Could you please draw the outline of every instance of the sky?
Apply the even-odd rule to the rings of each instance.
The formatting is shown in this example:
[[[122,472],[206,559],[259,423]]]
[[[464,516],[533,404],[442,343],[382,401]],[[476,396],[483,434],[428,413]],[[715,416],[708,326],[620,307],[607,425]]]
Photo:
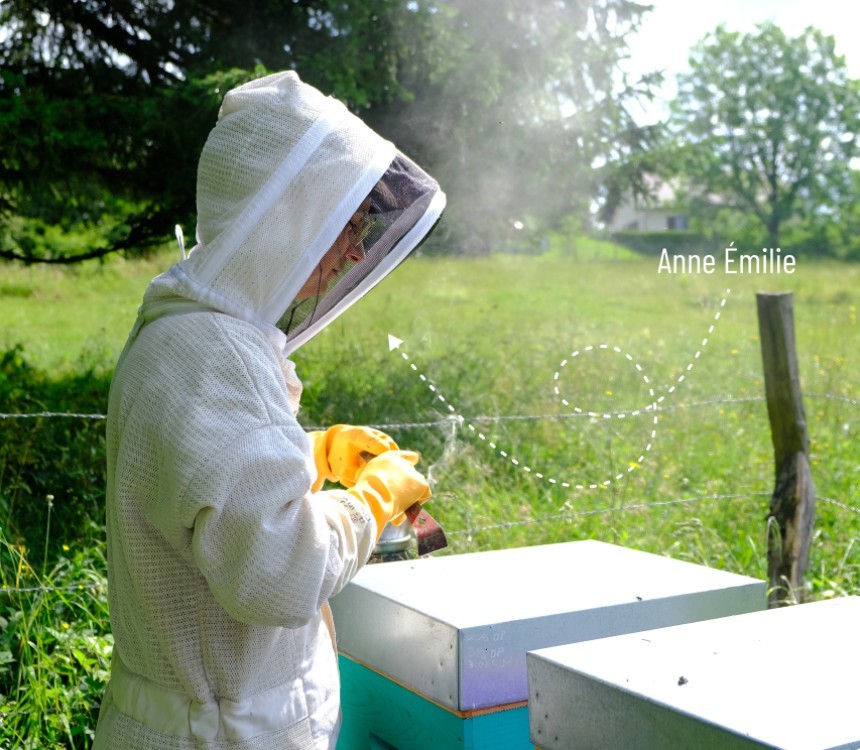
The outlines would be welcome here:
[[[860,25],[860,4],[847,0],[721,0],[717,2],[694,2],[690,0],[641,0],[655,9],[646,14],[639,32],[629,38],[630,58],[623,67],[630,73],[642,73],[659,69],[665,69],[666,80],[661,99],[668,101],[675,91],[674,76],[686,70],[689,49],[721,23],[730,31],[750,32],[760,23],[771,19],[790,36],[797,36],[809,25],[835,37],[837,52],[844,56],[851,75],[860,79],[860,52],[856,39]],[[663,108],[658,104],[656,108],[633,114],[642,122],[660,119]]]

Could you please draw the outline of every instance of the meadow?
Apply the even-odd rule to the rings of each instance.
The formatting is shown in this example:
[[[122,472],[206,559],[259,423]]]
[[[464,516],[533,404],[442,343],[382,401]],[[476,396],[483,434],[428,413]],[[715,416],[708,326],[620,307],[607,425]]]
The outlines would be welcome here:
[[[435,491],[428,507],[446,528],[452,553],[592,538],[766,579],[766,519],[775,473],[764,390],[755,301],[757,291],[793,292],[798,352],[818,501],[806,596],[815,599],[860,593],[860,392],[857,309],[860,302],[860,265],[804,262],[791,274],[658,274],[658,260],[613,251],[463,258],[415,257],[294,356],[305,387],[300,419],[309,429],[346,421],[387,429],[402,447],[418,449]],[[111,644],[107,616],[100,478],[93,468],[85,478],[87,492],[53,491],[17,469],[15,453],[0,454],[1,583],[0,604],[0,747],[38,736],[32,747],[86,747],[106,673]],[[18,398],[0,411],[104,413],[109,375],[148,280],[176,260],[172,249],[142,261],[115,260],[74,269],[0,267],[0,351],[14,352],[0,378],[25,370],[46,394],[30,401],[9,385]],[[75,419],[0,419],[6,432],[56,461],[66,460],[71,477],[80,461],[64,458],[64,432],[45,432]],[[90,440],[94,467],[101,458],[103,422],[86,416],[74,440]],[[35,506],[42,508],[36,525],[21,520]],[[599,575],[601,571],[550,571],[550,575]],[[76,515],[67,511],[72,503],[85,509]],[[403,342],[391,350],[390,335]]]

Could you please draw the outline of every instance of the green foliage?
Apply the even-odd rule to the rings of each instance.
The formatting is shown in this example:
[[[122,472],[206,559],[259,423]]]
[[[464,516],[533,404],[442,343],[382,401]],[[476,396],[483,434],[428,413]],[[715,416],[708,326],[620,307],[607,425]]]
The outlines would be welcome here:
[[[691,231],[704,236],[714,242],[724,245],[733,241],[736,247],[753,248],[765,247],[767,242],[766,234],[759,220],[752,213],[740,211],[730,206],[702,206],[700,202],[693,200],[692,205],[692,214],[690,222]],[[786,244],[786,248],[794,246]],[[783,231],[788,231],[784,226]]]
[[[27,218],[20,216],[11,216],[5,226],[0,228],[0,246],[11,250],[15,248],[32,260],[68,257],[78,254],[82,247],[100,247],[109,243],[113,237],[120,236],[130,228],[120,219],[122,210],[117,202],[114,211],[107,211],[97,219],[77,222],[64,227],[62,223],[48,224],[40,218]],[[132,212],[129,206],[126,214]]]
[[[109,630],[104,551],[103,543],[64,545],[62,555],[52,569],[40,571],[22,545],[12,543],[0,528],[0,746],[25,750],[84,749],[90,748],[100,704],[108,678],[109,660],[113,642]]]
[[[421,450],[421,469],[432,472],[435,494],[428,509],[444,524],[454,553],[592,538],[763,578],[767,569],[765,522],[774,472],[753,295],[763,286],[794,292],[796,334],[818,500],[808,582],[811,598],[860,594],[860,473],[857,354],[860,265],[801,261],[794,276],[658,275],[655,257],[621,260],[609,254],[588,262],[559,253],[536,256],[507,254],[484,258],[414,258],[294,355],[305,390],[300,418],[307,427],[349,422],[385,425],[402,447]],[[0,746],[86,749],[101,697],[111,645],[105,596],[102,478],[104,451],[102,421],[0,419],[0,496],[15,499],[0,542],[0,673]],[[56,334],[44,320],[44,289],[51,288],[49,312],[56,324],[90,314],[93,293],[128,302],[112,314],[128,320],[102,333],[99,351],[118,352],[139,296],[129,299],[130,284],[141,290],[155,270],[153,262],[113,260],[98,269],[1,268],[0,283],[23,313],[5,334],[28,344],[8,350],[0,370],[0,404],[3,412],[46,410],[104,413],[109,366],[91,356],[69,357],[76,340],[45,350],[38,341]],[[653,447],[638,461],[653,426],[648,415],[615,420],[570,413],[554,392],[555,385],[570,403],[599,413],[637,409],[663,396]],[[651,397],[641,375],[613,346],[634,357],[656,392]],[[722,315],[705,349],[700,344],[717,311]],[[592,480],[599,488],[579,491],[560,484]],[[405,339],[400,350],[388,352],[387,334]],[[591,344],[599,350],[573,359],[570,354]],[[718,305],[727,285],[733,290],[724,309]],[[625,478],[603,486],[604,478],[622,472]],[[451,420],[448,403],[465,419]],[[539,481],[536,471],[559,482]],[[66,505],[81,505],[78,517]]]
[[[606,260],[629,260],[635,257],[634,252],[618,243],[595,236],[584,235],[580,233],[575,233],[563,232],[550,232],[541,246],[547,257],[557,257],[583,261]]]
[[[851,177],[853,189],[836,205],[826,212],[820,212],[806,221],[791,222],[786,229],[785,247],[796,249],[798,253],[813,257],[833,257],[844,260],[860,260],[860,175],[855,171]]]
[[[92,520],[102,521],[104,500],[104,421],[84,418],[0,418],[0,523],[8,540],[26,546],[38,560],[49,556],[46,531],[68,542],[86,537]],[[0,402],[5,413],[30,414],[46,412],[105,414],[109,377],[91,366],[73,374],[54,380],[27,363],[19,346],[0,355]]]
[[[0,257],[54,262],[100,256],[115,250],[139,252],[169,237],[174,223],[193,225],[196,161],[227,88],[269,71],[296,68],[305,80],[343,99],[440,179],[451,197],[445,249],[480,254],[505,244],[512,222],[530,217],[552,222],[574,209],[584,215],[620,163],[635,173],[638,155],[647,150],[652,131],[636,127],[624,108],[630,98],[648,92],[653,79],[616,85],[614,73],[625,48],[625,37],[636,28],[646,7],[629,0],[577,0],[537,5],[520,0],[360,1],[311,0],[256,3],[252,10],[237,0],[188,0],[181,3],[37,3],[32,0],[11,0],[0,7],[0,123],[6,139],[0,157],[0,219],[18,216],[61,227],[86,244],[69,253],[66,242],[33,242],[17,231],[0,232]]]
[[[624,53],[626,37],[635,31],[646,8],[633,2],[596,0],[538,4],[515,0],[457,0],[439,5],[430,29],[435,47],[445,54],[440,67],[432,72],[405,60],[401,79],[412,94],[409,100],[370,110],[368,120],[436,174],[450,198],[442,228],[450,230],[449,251],[480,256],[525,242],[523,235],[540,234],[572,213],[588,220],[592,200],[603,200],[607,185],[626,166],[628,181],[640,167],[636,159],[652,145],[656,130],[637,127],[625,108],[633,98],[648,91],[654,80],[617,84],[616,67]],[[524,224],[524,230],[513,232],[516,222]]]
[[[763,287],[795,291],[798,348],[811,435],[816,435],[813,473],[819,495],[859,508],[860,455],[842,426],[856,424],[860,384],[850,368],[856,363],[857,267],[803,262],[792,278],[657,274],[656,259],[580,262],[558,257],[499,256],[487,259],[410,261],[375,292],[298,352],[296,358],[305,387],[301,420],[316,427],[349,420],[387,426],[402,446],[418,448],[436,480],[432,512],[445,524],[456,553],[592,537],[765,578],[765,523],[774,470],[762,377],[754,294]],[[816,524],[828,534],[817,544],[809,580],[813,598],[856,589],[860,515],[821,500]],[[648,403],[649,393],[634,368],[610,348],[617,345],[640,363],[667,410],[660,416],[653,448],[639,461],[651,423],[643,416],[616,421],[569,415],[552,391],[555,383],[573,405],[598,411],[633,410]],[[590,491],[561,488],[561,481],[601,482],[621,471],[626,478]],[[608,343],[611,351],[570,360],[571,351]],[[399,356],[402,351],[437,390],[433,392]],[[387,352],[386,333],[405,339],[398,352]],[[449,421],[448,403],[466,420],[461,424]],[[718,305],[727,286],[733,288],[725,310]],[[534,479],[535,471],[558,480],[554,485]],[[722,315],[713,335],[707,332],[717,311]],[[694,356],[705,336],[709,342],[701,357]],[[518,468],[500,450],[519,460]]]
[[[691,231],[655,231],[651,232],[631,231],[621,231],[612,233],[612,239],[619,244],[648,256],[659,256],[665,247],[671,253],[697,254],[714,253],[713,245],[701,234]]]
[[[850,161],[858,154],[857,130],[860,123],[860,84],[849,77],[844,58],[836,54],[834,39],[810,27],[794,39],[770,22],[745,35],[721,27],[703,39],[690,53],[690,73],[679,76],[679,91],[670,123],[680,145],[673,160],[678,172],[687,182],[694,215],[713,219],[714,212],[733,213],[755,220],[757,232],[755,243],[779,248],[787,222],[812,222],[830,216],[839,206],[856,201]],[[709,222],[724,237],[724,226]]]

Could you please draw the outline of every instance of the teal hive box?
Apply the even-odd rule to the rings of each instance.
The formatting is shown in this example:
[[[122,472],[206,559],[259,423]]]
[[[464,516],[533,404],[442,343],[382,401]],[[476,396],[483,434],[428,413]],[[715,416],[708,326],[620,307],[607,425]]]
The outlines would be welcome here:
[[[757,580],[601,542],[584,541],[379,564],[366,567],[332,602],[341,656],[344,721],[338,750],[362,750],[375,747],[417,750],[490,748],[501,750],[530,747],[526,653],[535,649],[759,610],[765,606],[765,583]]]

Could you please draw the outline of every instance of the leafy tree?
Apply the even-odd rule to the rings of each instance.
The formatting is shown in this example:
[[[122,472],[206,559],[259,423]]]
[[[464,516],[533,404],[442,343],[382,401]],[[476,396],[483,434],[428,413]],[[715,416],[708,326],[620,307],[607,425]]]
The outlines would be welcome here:
[[[104,245],[71,258],[95,257],[117,249],[139,249],[164,240],[175,222],[193,223],[196,158],[214,120],[225,89],[269,70],[301,65],[304,76],[336,94],[360,104],[398,92],[391,66],[355,66],[345,76],[338,65],[357,56],[348,47],[366,45],[372,27],[381,40],[389,39],[381,13],[385,0],[367,0],[348,22],[338,23],[337,3],[254,0],[186,0],[182,2],[127,0],[10,0],[0,7],[0,127],[4,133],[4,148],[0,156],[0,211],[6,217],[15,214],[71,228],[78,224],[102,223],[106,228]],[[8,231],[4,257],[33,256],[37,248],[10,244]],[[379,55],[394,54],[390,44]],[[350,33],[333,33],[333,24]]]
[[[535,238],[573,213],[587,227],[594,201],[609,198],[612,181],[633,182],[642,169],[632,167],[636,156],[645,152],[654,140],[653,128],[638,128],[626,109],[630,99],[649,94],[658,77],[651,76],[642,81],[620,81],[617,66],[626,49],[625,38],[634,33],[647,7],[623,0],[581,0],[577,2],[532,2],[528,0],[461,0],[440,5],[430,30],[445,55],[430,74],[407,63],[401,70],[401,79],[412,96],[371,112],[371,122],[397,139],[406,151],[426,155],[426,161],[436,169],[450,197],[445,224],[453,228],[462,251],[475,254],[521,242],[531,226]]]
[[[304,79],[341,98],[440,178],[452,200],[448,223],[461,246],[502,242],[515,220],[551,221],[574,209],[585,212],[615,163],[642,148],[648,136],[634,127],[623,106],[636,89],[615,86],[613,77],[625,40],[647,8],[629,0],[568,0],[534,3],[519,0],[141,0],[7,0],[0,8],[0,121],[5,143],[0,155],[0,251],[0,257],[63,263],[119,250],[139,250],[168,238],[175,222],[193,226],[196,161],[225,89],[268,71],[295,67]],[[71,256],[33,241],[43,223],[69,229],[96,224],[104,228],[102,245]],[[21,216],[30,220],[25,232],[14,229]]]
[[[783,242],[794,251],[805,256],[830,257],[842,260],[860,261],[860,173],[856,169],[852,175],[853,191],[837,204],[801,223],[791,222],[786,228]]]
[[[714,196],[718,196],[722,218],[737,212],[747,215],[770,247],[778,247],[787,222],[816,222],[853,194],[851,161],[858,153],[857,129],[860,124],[860,87],[849,77],[844,58],[836,53],[833,38],[809,27],[799,37],[789,38],[776,26],[767,22],[748,35],[728,31],[722,26],[704,38],[690,53],[690,73],[679,76],[679,91],[671,117],[672,128],[681,144],[676,165],[689,184],[695,214],[714,209]]]

